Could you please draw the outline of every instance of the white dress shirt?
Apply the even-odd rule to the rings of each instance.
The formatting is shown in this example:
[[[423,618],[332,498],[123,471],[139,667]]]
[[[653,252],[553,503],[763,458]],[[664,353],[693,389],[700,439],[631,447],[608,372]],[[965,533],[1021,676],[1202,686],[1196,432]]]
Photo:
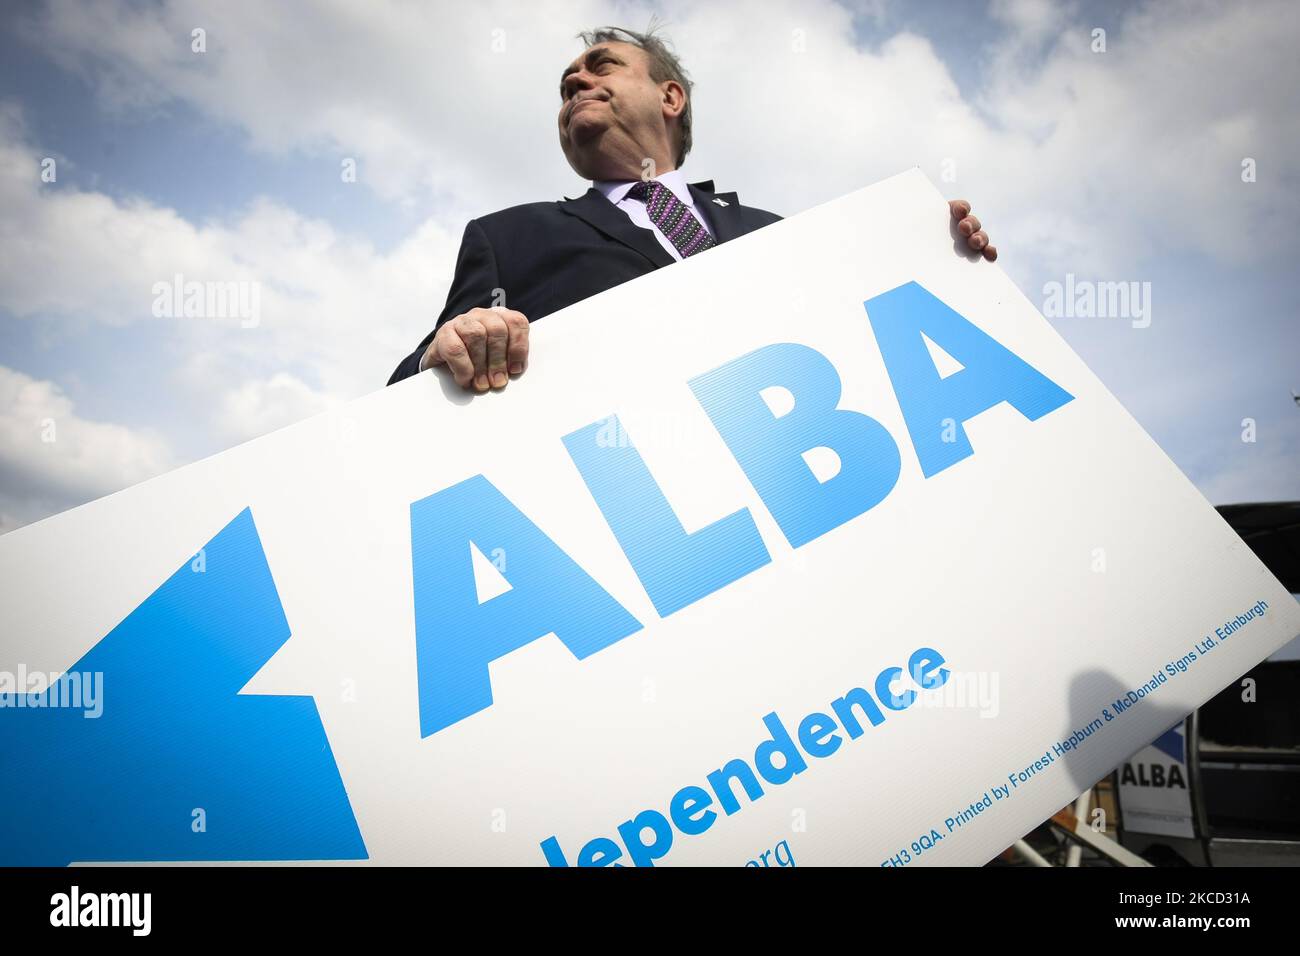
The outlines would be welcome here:
[[[670,241],[649,218],[644,200],[629,198],[628,193],[638,180],[624,181],[594,181],[593,185],[618,207],[626,213],[635,225],[652,230],[662,247],[676,260],[681,260],[681,255]],[[696,207],[695,200],[689,189],[684,175],[681,170],[673,170],[654,178],[671,190],[716,241],[716,236],[702,210]]]

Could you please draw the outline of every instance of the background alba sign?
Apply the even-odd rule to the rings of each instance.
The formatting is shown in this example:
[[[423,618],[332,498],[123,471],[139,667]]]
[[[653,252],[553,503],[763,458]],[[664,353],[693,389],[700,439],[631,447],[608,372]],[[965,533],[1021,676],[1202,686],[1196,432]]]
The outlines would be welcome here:
[[[432,373],[0,539],[0,761],[0,839],[5,863],[213,860],[562,865],[983,863],[1299,631],[1297,605],[994,265],[953,255],[943,198],[913,171],[586,300],[536,327],[531,371],[501,393],[469,397]],[[1190,652],[1250,607],[1258,610],[1207,655]],[[94,687],[96,713],[76,705]]]

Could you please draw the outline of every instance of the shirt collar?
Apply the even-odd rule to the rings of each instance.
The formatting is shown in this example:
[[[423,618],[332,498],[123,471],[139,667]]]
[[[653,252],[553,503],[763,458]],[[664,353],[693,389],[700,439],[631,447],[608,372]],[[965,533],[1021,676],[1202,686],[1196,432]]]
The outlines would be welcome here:
[[[689,207],[693,207],[695,203],[682,170],[674,170],[655,177],[656,181],[669,188],[676,198]],[[596,181],[592,184],[614,204],[621,202],[638,180],[627,180],[623,181]]]

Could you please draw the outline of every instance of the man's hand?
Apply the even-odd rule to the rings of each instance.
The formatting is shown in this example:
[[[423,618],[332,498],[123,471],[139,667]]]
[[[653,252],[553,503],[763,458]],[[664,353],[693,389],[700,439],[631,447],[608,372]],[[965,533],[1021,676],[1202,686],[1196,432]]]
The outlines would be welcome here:
[[[952,216],[955,221],[958,234],[966,239],[966,243],[972,251],[982,253],[986,260],[993,261],[997,259],[997,249],[989,243],[989,236],[982,230],[979,219],[971,214],[971,204],[964,200],[954,200],[949,202]]]
[[[489,309],[475,308],[448,321],[438,330],[419,363],[421,370],[438,365],[447,365],[456,383],[463,388],[484,392],[491,388],[505,387],[511,375],[519,375],[527,368],[529,321],[522,313],[498,306]]]

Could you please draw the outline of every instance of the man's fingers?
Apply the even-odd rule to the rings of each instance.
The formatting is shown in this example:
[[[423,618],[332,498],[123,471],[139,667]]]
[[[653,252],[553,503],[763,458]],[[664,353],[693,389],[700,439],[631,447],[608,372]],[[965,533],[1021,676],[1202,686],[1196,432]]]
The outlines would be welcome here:
[[[470,388],[474,379],[474,366],[466,346],[458,334],[454,325],[448,323],[439,333],[436,340],[436,356],[431,364],[446,364],[450,370],[456,383],[463,388]]]
[[[989,238],[978,218],[971,214],[971,204],[965,200],[949,200],[952,217],[957,221],[956,228],[959,235],[966,237],[968,247],[973,251],[981,253],[986,260],[995,261],[997,257],[997,249],[989,244]]]
[[[466,349],[473,368],[473,387],[479,391],[486,391],[489,387],[487,375],[486,351],[487,343],[486,331],[482,323],[471,312],[458,317],[455,323],[456,331]]]
[[[498,311],[488,310],[481,319],[486,335],[486,373],[491,386],[495,388],[503,387],[508,382],[507,367],[507,350],[510,332],[506,322]]]
[[[526,366],[528,351],[528,320],[523,314],[500,307],[472,309],[444,325],[435,336],[427,365],[444,364],[449,367],[457,384],[463,388],[484,392],[507,384],[510,375]]]
[[[439,356],[437,336],[434,335],[422,356],[419,365],[419,370],[422,371],[437,365],[444,364]]]
[[[507,310],[502,313],[509,330],[509,340],[507,352],[507,358],[509,374],[516,375],[520,374],[525,370],[529,349],[529,323],[526,317],[521,313]]]

